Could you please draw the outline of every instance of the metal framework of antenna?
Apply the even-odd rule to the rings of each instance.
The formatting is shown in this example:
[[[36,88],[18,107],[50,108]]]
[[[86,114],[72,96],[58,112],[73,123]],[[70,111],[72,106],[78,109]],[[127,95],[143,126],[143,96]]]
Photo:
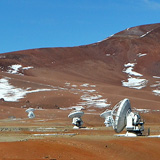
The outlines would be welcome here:
[[[79,128],[83,125],[83,122],[81,118],[83,116],[84,112],[80,110],[75,110],[71,111],[69,115],[67,116],[72,119],[72,124]]]
[[[118,104],[116,104],[112,110],[107,110],[100,115],[100,117],[104,118],[105,120],[104,124],[105,122],[106,127],[108,127],[112,126],[116,133],[120,133],[126,126],[127,133],[126,134],[126,136],[137,136],[142,135],[142,131],[144,131],[144,123],[141,119],[140,115],[137,113],[132,112],[130,103],[129,99],[123,99],[125,100],[121,100]]]
[[[28,113],[28,118],[35,118],[35,114],[34,113],[35,109],[33,108],[29,108],[25,111]]]

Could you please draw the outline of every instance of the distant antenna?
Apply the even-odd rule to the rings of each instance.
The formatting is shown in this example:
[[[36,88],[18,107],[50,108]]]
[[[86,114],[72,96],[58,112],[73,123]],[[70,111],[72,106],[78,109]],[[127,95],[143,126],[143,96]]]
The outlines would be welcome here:
[[[31,108],[29,108],[25,111],[28,113],[28,117],[31,118],[35,118],[35,114],[34,113],[35,109]]]
[[[142,135],[142,131],[144,131],[144,122],[141,121],[141,118],[139,114],[137,113],[133,113],[131,109],[130,101],[127,99],[125,99],[116,104],[112,110],[107,110],[100,115],[100,117],[105,118],[105,122],[106,127],[108,127],[112,126],[115,131],[115,132],[119,133],[126,127],[127,132],[126,135],[127,136],[133,135],[132,136]]]
[[[67,116],[72,119],[72,124],[78,127],[79,129],[83,124],[83,122],[81,118],[83,116],[84,112],[80,110],[75,110],[71,111],[69,115]]]
[[[100,115],[102,118],[105,118],[105,122],[103,123],[107,126],[105,127],[109,127],[112,126],[113,120],[113,118],[111,114],[112,111],[111,110],[107,110]]]

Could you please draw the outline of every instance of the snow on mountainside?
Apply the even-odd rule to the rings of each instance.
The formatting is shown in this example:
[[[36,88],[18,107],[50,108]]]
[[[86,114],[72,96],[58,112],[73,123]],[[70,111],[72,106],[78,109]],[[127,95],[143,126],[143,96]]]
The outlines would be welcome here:
[[[63,109],[75,106],[82,107],[89,110],[100,109],[108,107],[124,97],[129,97],[133,100],[135,105],[142,104],[146,107],[151,108],[150,104],[146,102],[150,99],[154,103],[155,107],[159,107],[160,85],[160,47],[159,43],[160,37],[160,24],[152,24],[129,28],[113,35],[100,42],[88,45],[75,47],[57,48],[45,48],[28,50],[6,53],[0,55],[0,85],[1,91],[0,98],[4,98],[5,101],[13,101],[21,103],[25,100],[30,99],[34,106],[41,104],[44,107],[51,107],[53,104],[58,106]]]

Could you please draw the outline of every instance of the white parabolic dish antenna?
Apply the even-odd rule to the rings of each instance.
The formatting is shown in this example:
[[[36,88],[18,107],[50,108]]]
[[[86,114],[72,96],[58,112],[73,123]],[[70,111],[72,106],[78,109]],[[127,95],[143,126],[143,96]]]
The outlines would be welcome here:
[[[118,133],[119,133],[125,128],[126,124],[126,119],[127,113],[128,115],[131,111],[131,107],[130,102],[128,99],[125,99],[121,101],[113,108],[112,112],[114,112],[111,114],[115,115],[115,117],[114,130]]]
[[[136,135],[142,135],[142,131],[144,130],[143,124],[144,126],[144,122],[141,122],[141,121],[140,117],[138,113],[134,113],[132,112],[130,103],[129,99],[125,99],[116,104],[112,110],[107,110],[100,115],[100,117],[105,118],[105,123],[106,127],[112,126],[115,131],[115,132],[120,133],[126,126],[127,131]]]
[[[84,113],[84,112],[77,110],[73,110],[75,111],[71,111],[71,113],[67,116],[70,118],[79,117],[80,118]]]
[[[72,119],[72,124],[73,124],[78,127],[80,127],[83,123],[82,119],[80,118],[83,116],[84,112],[80,110],[75,110],[71,111],[69,115],[67,116]]]
[[[35,109],[33,108],[29,108],[25,111],[28,113],[28,117],[31,118],[35,118],[35,114],[34,113]]]

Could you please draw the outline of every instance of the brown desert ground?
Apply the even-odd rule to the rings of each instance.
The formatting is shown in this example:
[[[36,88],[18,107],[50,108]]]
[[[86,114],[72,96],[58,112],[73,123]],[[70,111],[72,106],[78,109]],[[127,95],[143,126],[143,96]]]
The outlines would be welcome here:
[[[157,137],[153,138],[147,136],[132,137],[117,137],[112,127],[106,128],[100,114],[107,109],[111,109],[121,100],[125,98],[130,99],[132,110],[140,113],[141,117],[145,122],[145,131],[146,135],[149,127],[151,135],[160,135],[160,47],[159,43],[160,39],[160,24],[152,24],[129,28],[110,37],[100,42],[88,45],[64,48],[47,48],[35,49],[5,53],[0,55],[0,132],[0,159],[9,160],[27,160],[31,159],[38,160],[46,159],[51,160],[104,160],[108,159],[125,160],[141,159],[142,160],[158,160],[160,156],[160,138]],[[82,106],[84,114],[82,118],[84,122],[83,127],[79,129],[73,129],[72,120],[68,118],[68,114],[77,106]],[[35,113],[36,117],[33,119],[29,119],[25,110],[30,107],[35,109]],[[139,83],[133,82],[129,84],[129,77],[133,80],[137,80]],[[124,128],[122,134],[127,133]]]

